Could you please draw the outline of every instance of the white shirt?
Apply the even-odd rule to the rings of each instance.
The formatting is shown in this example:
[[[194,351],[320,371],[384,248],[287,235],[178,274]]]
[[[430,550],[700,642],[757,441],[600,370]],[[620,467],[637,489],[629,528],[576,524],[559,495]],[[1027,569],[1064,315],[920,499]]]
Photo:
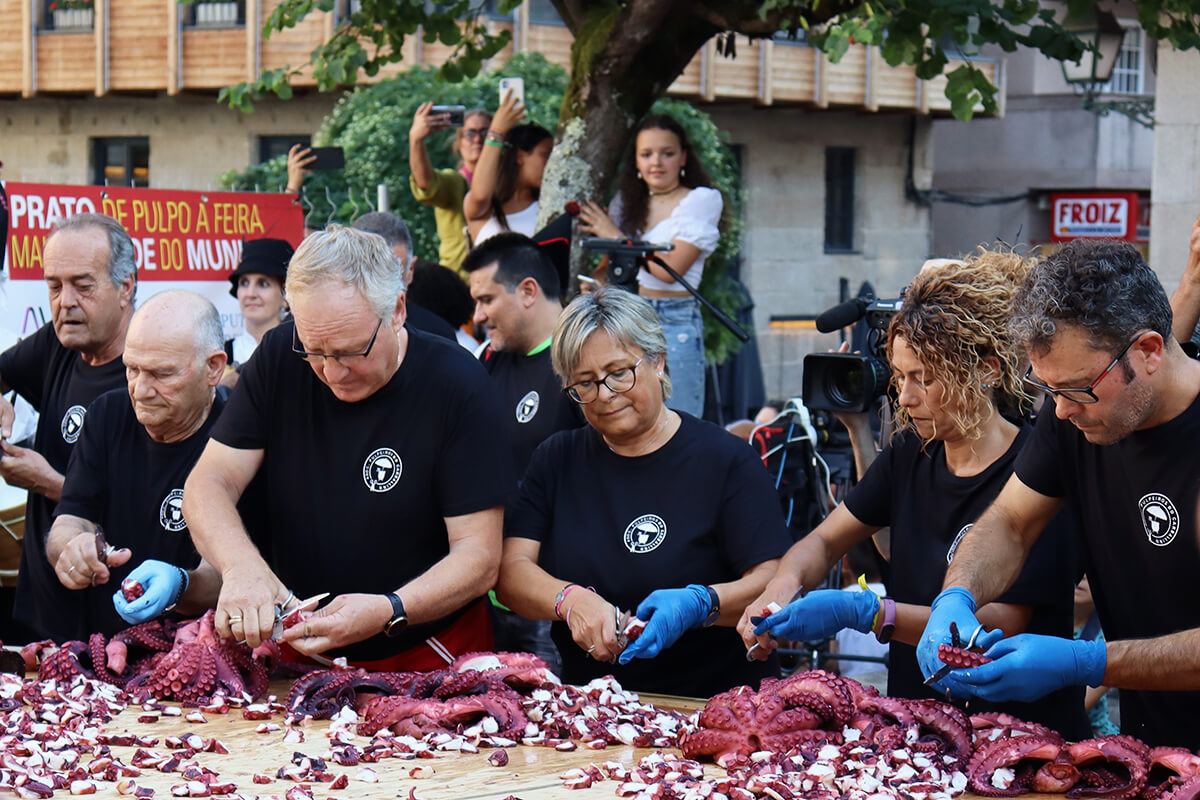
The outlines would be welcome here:
[[[697,288],[701,280],[705,262],[718,245],[720,235],[718,227],[723,209],[723,200],[719,191],[706,187],[696,187],[689,191],[668,216],[649,230],[638,234],[642,240],[655,243],[669,243],[675,240],[682,240],[698,248],[701,253],[684,275],[687,282]],[[668,291],[678,291],[682,288],[676,283],[662,281],[647,270],[640,270],[638,276],[640,285],[648,289]],[[619,193],[610,204],[610,216],[620,228],[623,223],[621,217],[623,206]]]
[[[536,230],[536,223],[538,212],[538,202],[534,201],[531,205],[521,211],[505,215],[508,224],[508,228],[503,228],[495,216],[488,218],[473,241],[473,245],[477,246],[488,239],[502,232],[512,232],[519,233],[532,237]]]

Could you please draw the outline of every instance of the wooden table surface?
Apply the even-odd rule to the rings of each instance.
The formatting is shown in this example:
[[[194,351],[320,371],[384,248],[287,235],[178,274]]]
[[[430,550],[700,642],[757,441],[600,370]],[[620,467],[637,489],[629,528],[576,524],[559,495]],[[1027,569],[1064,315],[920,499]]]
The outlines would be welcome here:
[[[477,754],[438,751],[435,758],[407,760],[388,758],[362,765],[378,772],[377,784],[355,779],[359,766],[343,767],[329,761],[327,770],[335,775],[346,774],[351,781],[345,789],[331,791],[326,783],[309,782],[314,798],[408,798],[412,788],[418,800],[494,800],[514,795],[524,800],[562,797],[566,791],[558,775],[567,769],[616,760],[628,766],[654,750],[612,745],[600,751],[583,748],[564,753],[548,747],[518,745],[507,749],[509,763],[503,767],[492,766],[487,760],[493,748],[481,748]],[[147,713],[134,704],[103,728],[109,734],[129,733],[160,738],[160,744],[150,749],[162,754],[171,752],[162,742],[166,737],[193,734],[222,741],[230,753],[197,753],[191,760],[220,774],[220,783],[236,782],[238,793],[246,797],[282,796],[297,783],[283,778],[265,785],[251,782],[255,773],[273,776],[280,767],[291,766],[294,752],[318,759],[329,754],[328,721],[313,721],[304,727],[304,743],[284,743],[283,731],[261,734],[254,731],[261,722],[244,720],[239,709],[230,709],[228,714],[205,713],[206,723],[187,722],[183,717],[162,716],[156,723],[138,723],[137,716]],[[137,785],[155,788],[154,800],[170,800],[172,787],[187,783],[179,773],[164,773],[146,768],[141,776],[133,778]],[[702,707],[704,701],[643,695],[641,701],[688,711]],[[587,789],[570,791],[571,798],[615,797],[616,781],[606,780]],[[118,798],[114,783],[97,782],[98,791],[93,797]],[[112,746],[112,752],[128,765],[136,747]],[[433,776],[412,779],[408,771],[417,767],[433,767]],[[271,691],[281,700],[287,693],[287,683],[275,682]],[[353,743],[361,748],[370,742],[370,737],[360,737]],[[283,724],[283,714],[277,714],[269,722]],[[724,773],[717,767],[710,767],[715,775]]]
[[[614,798],[618,782],[606,779],[582,790],[566,790],[559,775],[566,770],[611,761],[631,765],[654,750],[612,745],[599,751],[584,748],[565,753],[548,747],[518,745],[506,749],[510,759],[506,767],[493,767],[487,759],[494,749],[484,747],[476,754],[437,751],[435,758],[406,760],[389,758],[363,765],[376,771],[379,780],[374,783],[356,779],[359,766],[343,767],[329,761],[327,770],[337,775],[345,773],[350,780],[346,789],[330,790],[328,783],[308,783],[316,800],[383,798],[406,800],[412,795],[418,800],[500,800],[511,795],[524,800]],[[131,733],[159,737],[160,744],[150,749],[160,753],[172,752],[161,741],[167,737],[191,734],[218,739],[231,751],[227,754],[199,753],[191,760],[218,773],[222,783],[237,783],[236,792],[245,798],[283,796],[298,783],[281,778],[267,784],[254,784],[251,777],[256,773],[274,776],[279,767],[290,766],[297,751],[311,758],[324,758],[329,750],[329,721],[313,721],[304,727],[304,743],[284,743],[282,730],[264,734],[254,732],[260,722],[244,720],[238,708],[226,714],[205,713],[206,723],[191,723],[180,717],[163,716],[155,723],[139,723],[136,718],[144,712],[134,704],[103,728],[109,734]],[[135,779],[136,785],[155,788],[154,800],[172,800],[172,787],[187,783],[180,774],[147,769]],[[642,694],[642,702],[689,712],[703,706],[703,700]],[[119,798],[114,784],[99,782],[95,798]],[[136,747],[112,746],[113,753],[128,765]],[[431,766],[433,774],[427,777],[410,778],[409,769]],[[272,683],[272,693],[282,700],[288,688],[285,682]],[[1029,795],[1023,795],[1021,800],[1062,800],[1062,795]],[[706,764],[706,777],[724,776],[724,769]],[[353,743],[360,748],[370,742],[369,737],[360,737]],[[276,714],[268,721],[283,724],[282,714]],[[967,792],[961,800],[983,800]],[[68,795],[63,789],[55,797]]]

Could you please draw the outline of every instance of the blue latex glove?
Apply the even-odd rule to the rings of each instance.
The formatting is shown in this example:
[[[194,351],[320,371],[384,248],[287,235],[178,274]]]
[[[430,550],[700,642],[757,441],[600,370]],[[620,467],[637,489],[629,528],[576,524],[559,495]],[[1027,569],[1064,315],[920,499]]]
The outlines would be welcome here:
[[[978,667],[956,670],[950,674],[971,695],[991,701],[1034,701],[1053,691],[1067,686],[1085,684],[1093,686],[1102,685],[1107,662],[1106,647],[1104,640],[1072,640],[1048,635],[1018,634],[996,643],[986,653],[993,661]]]
[[[807,641],[818,641],[832,636],[842,629],[849,628],[866,633],[871,631],[874,618],[880,607],[878,595],[870,591],[852,592],[832,589],[814,591],[792,602],[757,625],[754,630],[755,635],[772,634],[780,638]]]
[[[636,616],[647,623],[639,637],[627,646],[619,656],[619,663],[628,664],[634,657],[653,658],[680,638],[686,631],[703,623],[712,608],[706,586],[691,584],[681,589],[664,589],[652,591],[636,608]]]
[[[185,571],[178,567],[163,561],[148,559],[132,570],[126,579],[138,581],[145,591],[142,596],[131,602],[126,601],[120,588],[113,594],[113,603],[117,612],[127,623],[136,624],[155,619],[175,604],[187,588],[188,579]]]
[[[949,587],[941,592],[933,601],[930,616],[916,650],[917,659],[922,672],[927,678],[945,665],[938,657],[938,649],[941,644],[953,644],[949,624],[955,621],[961,640],[961,646],[967,646],[969,638],[980,624],[975,616],[976,606],[974,597],[964,587]],[[970,693],[958,683],[955,671],[932,686],[957,697],[967,697]],[[1003,632],[998,629],[980,633],[975,640],[975,647],[985,649],[1003,638]]]

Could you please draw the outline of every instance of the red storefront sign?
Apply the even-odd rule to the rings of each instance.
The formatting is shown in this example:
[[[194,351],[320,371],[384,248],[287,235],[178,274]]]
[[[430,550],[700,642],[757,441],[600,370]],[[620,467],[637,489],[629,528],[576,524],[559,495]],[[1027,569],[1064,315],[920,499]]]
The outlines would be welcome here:
[[[42,255],[45,239],[55,220],[83,212],[103,213],[118,219],[132,238],[136,250],[139,280],[186,281],[226,281],[240,259],[243,240],[278,237],[298,246],[303,236],[303,214],[293,194],[177,191],[117,187],[53,185],[6,182],[10,211],[7,268],[10,279],[42,281]]]
[[[1138,196],[1136,192],[1108,193],[1087,193],[1051,194],[1051,241],[1064,242],[1079,238],[1108,238],[1135,241],[1137,237],[1138,207]]]

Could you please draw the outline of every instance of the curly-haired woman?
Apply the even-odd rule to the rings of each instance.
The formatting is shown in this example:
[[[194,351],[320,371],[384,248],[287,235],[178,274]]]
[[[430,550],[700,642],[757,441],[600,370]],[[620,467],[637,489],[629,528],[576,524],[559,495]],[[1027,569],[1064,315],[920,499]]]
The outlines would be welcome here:
[[[747,608],[738,627],[746,644],[760,654],[776,646],[773,637],[817,641],[849,627],[890,640],[888,694],[911,698],[934,697],[937,691],[926,686],[914,652],[958,542],[1009,479],[1017,454],[1032,428],[1001,412],[1027,409],[1032,400],[1024,390],[1022,358],[1008,335],[1007,321],[1012,299],[1033,263],[1013,253],[981,251],[962,261],[946,261],[922,270],[914,280],[888,330],[888,351],[896,400],[897,433],[847,497],[820,526],[790,549],[764,593]],[[1059,520],[1057,534],[1043,538],[1026,563],[1020,579],[1007,594],[978,611],[980,622],[1009,634],[1034,630],[1070,638],[1073,618],[1073,587],[1078,566],[1072,529]],[[889,596],[818,589],[788,603],[804,587],[820,586],[832,566],[854,545],[889,525],[891,532]],[[1088,735],[1081,688],[1054,693],[1038,703],[1009,703],[995,708],[1051,726],[1069,738]],[[786,607],[756,626],[749,619],[771,601]]]

